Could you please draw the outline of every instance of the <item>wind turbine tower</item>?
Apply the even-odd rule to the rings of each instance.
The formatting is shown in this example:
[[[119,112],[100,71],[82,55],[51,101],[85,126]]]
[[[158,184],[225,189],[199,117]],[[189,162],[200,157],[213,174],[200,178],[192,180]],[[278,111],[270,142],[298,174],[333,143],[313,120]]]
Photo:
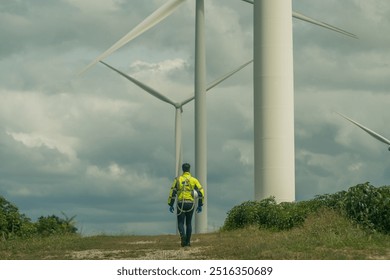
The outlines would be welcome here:
[[[206,91],[206,59],[205,36],[205,23],[204,0],[196,0],[195,31],[195,110],[195,175],[204,189],[206,200],[203,206],[203,211],[195,216],[195,233],[203,233],[207,232],[207,227],[208,223],[207,219],[208,215],[207,206],[207,144],[207,114]]]
[[[294,112],[293,40],[292,16],[299,19],[357,39],[356,35],[331,25],[319,21],[293,11],[291,0],[242,0],[254,4],[254,23],[253,27],[254,37],[254,127],[254,179],[255,199],[259,200],[272,196],[279,202],[295,200],[295,169]]]
[[[259,200],[274,195],[278,202],[295,200],[295,169],[294,146],[294,99],[293,66],[292,11],[292,0],[254,0],[254,110],[254,169],[255,199]]]

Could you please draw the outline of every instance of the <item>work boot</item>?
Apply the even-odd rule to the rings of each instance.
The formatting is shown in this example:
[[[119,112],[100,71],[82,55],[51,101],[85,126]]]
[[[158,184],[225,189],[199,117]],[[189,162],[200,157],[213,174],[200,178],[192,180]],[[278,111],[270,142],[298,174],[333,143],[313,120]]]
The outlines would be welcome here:
[[[186,237],[187,236],[183,235],[181,237],[181,247],[185,247],[187,242],[186,241]]]

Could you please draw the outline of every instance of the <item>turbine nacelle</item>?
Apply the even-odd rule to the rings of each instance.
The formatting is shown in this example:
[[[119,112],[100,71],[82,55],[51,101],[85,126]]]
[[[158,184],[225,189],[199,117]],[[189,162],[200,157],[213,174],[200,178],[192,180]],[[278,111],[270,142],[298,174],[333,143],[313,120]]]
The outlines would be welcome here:
[[[181,103],[174,103],[173,107],[174,106],[178,111],[179,109],[182,114],[183,112],[183,104]]]

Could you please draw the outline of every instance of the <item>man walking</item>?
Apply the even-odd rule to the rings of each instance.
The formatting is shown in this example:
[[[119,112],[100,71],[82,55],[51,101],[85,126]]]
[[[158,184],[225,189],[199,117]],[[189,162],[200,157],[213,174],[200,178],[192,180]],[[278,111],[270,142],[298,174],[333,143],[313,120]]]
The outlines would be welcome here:
[[[190,246],[190,242],[192,231],[192,218],[196,203],[195,198],[198,197],[198,205],[196,211],[199,214],[202,210],[204,195],[204,191],[200,183],[196,178],[191,176],[189,163],[184,163],[182,166],[183,174],[174,179],[169,195],[168,200],[169,209],[171,213],[174,213],[174,207],[173,207],[175,200],[177,196],[177,215],[178,229],[181,239],[181,247]],[[185,224],[185,230],[184,227],[184,222]]]

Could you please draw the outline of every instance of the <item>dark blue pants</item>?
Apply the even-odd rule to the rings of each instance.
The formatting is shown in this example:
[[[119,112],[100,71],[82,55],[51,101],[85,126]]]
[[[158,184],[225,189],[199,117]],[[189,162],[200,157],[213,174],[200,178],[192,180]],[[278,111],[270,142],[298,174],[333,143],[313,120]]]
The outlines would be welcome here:
[[[194,211],[194,204],[190,202],[179,202],[178,205],[177,213],[178,213],[177,219],[178,223],[178,230],[181,237],[182,242],[182,246],[186,246],[190,245],[190,241],[192,232],[192,218]],[[186,226],[184,227],[184,222]]]

